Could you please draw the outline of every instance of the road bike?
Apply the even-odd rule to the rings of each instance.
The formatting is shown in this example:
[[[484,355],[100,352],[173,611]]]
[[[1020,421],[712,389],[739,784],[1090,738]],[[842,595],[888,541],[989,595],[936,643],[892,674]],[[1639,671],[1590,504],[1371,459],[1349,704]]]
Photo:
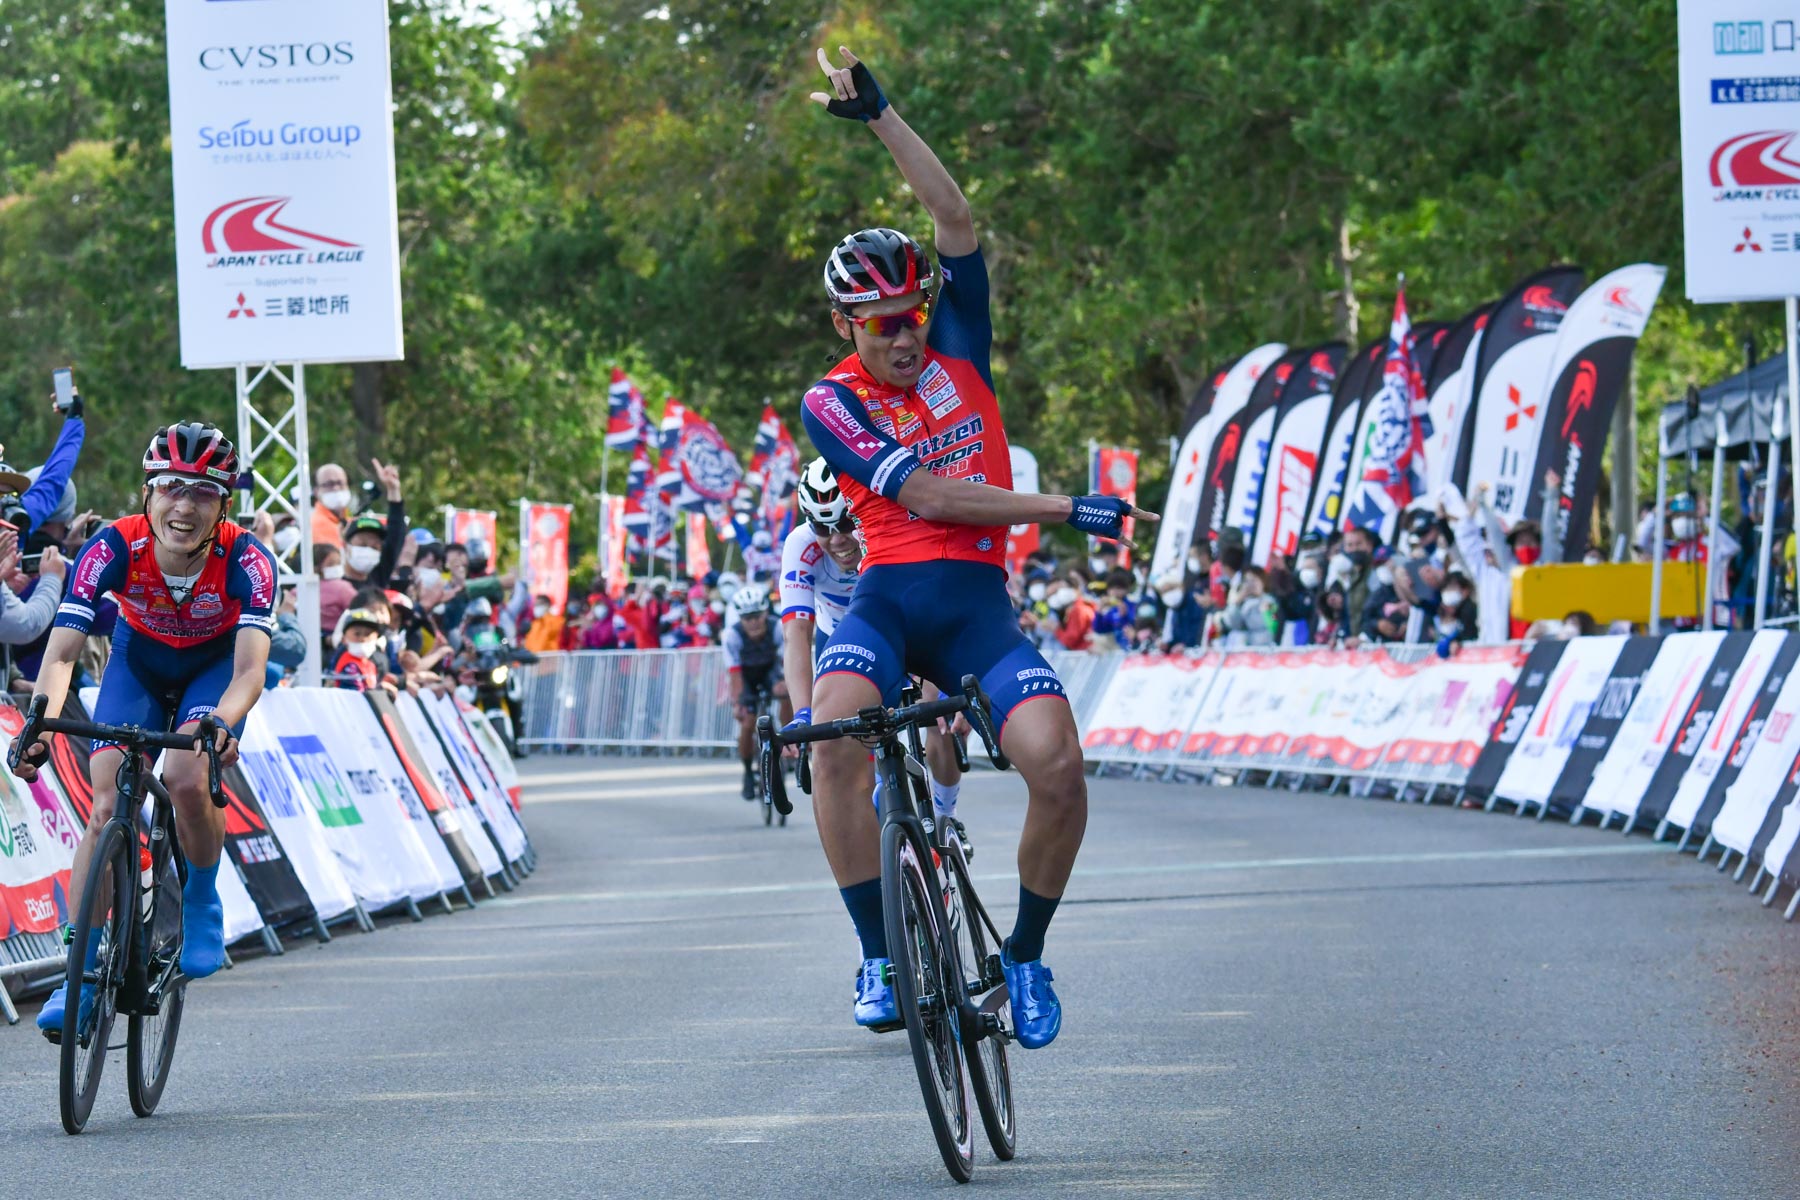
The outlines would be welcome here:
[[[765,721],[774,722],[777,701],[771,687],[763,686],[752,692],[750,707],[756,725],[759,730]],[[778,822],[780,826],[785,827],[791,808],[779,809],[772,803],[770,789],[765,782],[759,781],[758,790],[765,827]],[[758,762],[765,781],[770,767],[765,756],[758,756],[766,760]],[[778,774],[782,766],[778,758],[774,766]]]
[[[912,687],[903,691],[899,708],[868,707],[849,718],[779,732],[769,716],[758,723],[765,795],[778,812],[791,811],[778,766],[781,747],[850,738],[873,748],[880,787],[882,897],[896,1003],[906,1030],[932,1130],[946,1168],[961,1183],[973,1175],[975,1111],[998,1160],[1010,1160],[1016,1152],[1016,1119],[1006,1045],[1013,1040],[1008,993],[1000,961],[1001,935],[972,886],[966,849],[953,823],[934,820],[920,729],[964,712],[999,770],[1009,767],[992,724],[988,704],[974,676],[965,676],[960,694],[920,703]]]
[[[61,1029],[45,1033],[60,1049],[59,1096],[62,1125],[70,1135],[81,1133],[88,1120],[109,1050],[125,1048],[129,1102],[137,1117],[154,1113],[167,1083],[184,1008],[187,977],[178,969],[182,946],[182,893],[187,866],[178,846],[172,804],[166,789],[147,771],[143,752],[152,749],[191,751],[202,747],[208,755],[209,793],[215,807],[226,808],[214,717],[202,717],[196,733],[181,734],[44,716],[46,697],[35,697],[8,760],[12,767],[42,733],[58,733],[116,745],[126,752],[117,772],[117,799],[112,817],[104,824],[89,869],[79,911],[70,914],[65,1020]],[[116,1015],[129,1017],[124,1047],[108,1044]],[[85,1023],[81,1018],[83,986],[94,989],[95,999]],[[94,945],[93,966],[84,966]],[[151,801],[147,825],[143,809]]]

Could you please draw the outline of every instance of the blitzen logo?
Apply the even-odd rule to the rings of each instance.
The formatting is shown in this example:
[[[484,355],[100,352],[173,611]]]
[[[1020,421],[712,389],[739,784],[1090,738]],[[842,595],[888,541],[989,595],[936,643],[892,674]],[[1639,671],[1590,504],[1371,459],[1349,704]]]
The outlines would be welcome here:
[[[1710,159],[1710,180],[1714,189],[1713,202],[1787,200],[1800,200],[1800,131],[1760,131],[1739,135],[1720,144]]]
[[[283,213],[292,198],[264,196],[232,200],[213,209],[202,223],[201,240],[209,268],[283,267],[328,264],[342,265],[363,262],[364,250],[356,243],[301,229],[283,222]]]

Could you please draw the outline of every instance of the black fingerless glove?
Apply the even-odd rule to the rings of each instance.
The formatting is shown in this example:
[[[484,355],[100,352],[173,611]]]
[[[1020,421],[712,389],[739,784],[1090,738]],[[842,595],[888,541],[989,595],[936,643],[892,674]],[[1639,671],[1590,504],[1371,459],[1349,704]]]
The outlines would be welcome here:
[[[851,80],[857,95],[850,100],[832,99],[826,106],[828,113],[842,118],[859,120],[866,123],[876,118],[888,107],[888,103],[878,84],[865,64],[858,62],[851,69]]]
[[[1116,539],[1122,536],[1122,524],[1132,507],[1128,501],[1118,497],[1096,494],[1073,498],[1071,511],[1065,523],[1081,532],[1093,536]]]

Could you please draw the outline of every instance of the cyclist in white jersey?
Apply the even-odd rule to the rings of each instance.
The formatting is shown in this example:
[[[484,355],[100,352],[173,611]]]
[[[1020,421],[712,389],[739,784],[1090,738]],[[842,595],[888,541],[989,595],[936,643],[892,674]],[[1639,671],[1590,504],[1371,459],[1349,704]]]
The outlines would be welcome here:
[[[848,609],[857,583],[863,549],[855,518],[827,463],[822,457],[814,459],[802,473],[796,495],[803,520],[784,540],[778,606],[785,639],[783,658],[796,725],[810,724],[813,675],[819,650]],[[962,775],[947,734],[934,728],[926,737],[926,755],[930,770],[934,807],[942,819],[953,820]],[[927,682],[923,687],[932,699],[939,693]],[[897,696],[883,698],[886,703],[897,703]]]

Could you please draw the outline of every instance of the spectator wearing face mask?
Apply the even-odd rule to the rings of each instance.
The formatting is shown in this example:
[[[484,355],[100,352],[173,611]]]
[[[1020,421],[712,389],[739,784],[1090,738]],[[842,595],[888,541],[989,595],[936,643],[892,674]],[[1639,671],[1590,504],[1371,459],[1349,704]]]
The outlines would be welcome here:
[[[1439,603],[1433,615],[1431,634],[1439,657],[1449,657],[1456,645],[1469,639],[1478,630],[1476,607],[1471,597],[1472,583],[1461,571],[1451,571],[1445,575],[1442,587],[1438,594]]]
[[[582,632],[580,648],[584,650],[612,650],[620,648],[620,631],[609,600],[603,593],[593,599],[588,621]]]
[[[1086,583],[1078,572],[1070,572],[1056,589],[1051,591],[1046,603],[1059,622],[1055,638],[1066,649],[1076,651],[1090,649],[1092,644],[1095,607],[1080,585]]]
[[[561,649],[561,641],[566,617],[555,611],[550,596],[540,594],[534,598],[531,621],[523,639],[523,647],[535,653],[548,653]]]
[[[1326,583],[1343,586],[1345,596],[1345,605],[1351,626],[1345,637],[1354,639],[1360,632],[1359,622],[1368,605],[1374,585],[1373,577],[1375,553],[1382,546],[1378,532],[1360,527],[1353,527],[1343,532],[1338,553],[1332,558]]]
[[[1304,555],[1299,559],[1297,568],[1277,590],[1283,622],[1291,632],[1291,644],[1309,645],[1313,641],[1312,631],[1325,578],[1324,562],[1316,555]]]
[[[343,546],[342,526],[347,518],[353,498],[346,472],[340,464],[326,463],[314,470],[313,495],[315,502],[311,515],[313,543],[315,547],[324,545]]]
[[[1092,648],[1099,649],[1102,639],[1111,644],[1107,647],[1129,648],[1130,631],[1136,619],[1137,604],[1131,598],[1135,580],[1129,570],[1115,568],[1105,579],[1105,595],[1096,605],[1092,628],[1095,638]]]
[[[1704,505],[1698,505],[1691,494],[1680,492],[1669,501],[1669,528],[1665,556],[1670,561],[1705,564],[1704,568],[1713,578],[1714,622],[1717,627],[1731,628],[1730,590],[1728,572],[1730,560],[1740,551],[1740,544],[1722,524],[1718,531],[1719,545],[1715,555],[1708,544],[1706,522],[1707,511]],[[1696,629],[1700,623],[1692,618],[1679,618],[1672,623],[1676,629]]]
[[[270,545],[278,560],[288,569],[297,571],[296,562],[296,555],[302,539],[302,531],[297,521],[293,516],[284,513],[275,518],[272,539]]]
[[[1396,572],[1385,546],[1373,554],[1374,566],[1371,573],[1369,597],[1363,608],[1357,632],[1364,641],[1380,643],[1399,643],[1405,640],[1413,605],[1401,596],[1396,580]]]
[[[382,669],[379,661],[382,641],[386,631],[386,616],[372,609],[356,608],[344,612],[342,638],[338,654],[333,662],[328,683],[332,686],[360,691],[373,690],[381,685]]]
[[[1244,568],[1230,594],[1225,609],[1214,618],[1218,629],[1228,644],[1242,646],[1274,646],[1279,639],[1281,621],[1278,603],[1267,591],[1267,575],[1262,569],[1253,566]]]
[[[345,550],[345,575],[356,587],[371,586],[385,589],[390,583],[406,543],[408,529],[397,468],[372,460],[378,477],[385,489],[387,512],[385,518],[366,513],[356,516],[345,528],[343,538]]]
[[[320,625],[322,634],[334,630],[340,617],[349,606],[357,589],[346,578],[343,549],[338,545],[315,544],[313,549],[314,569],[320,577]]]
[[[1198,571],[1187,575],[1173,574],[1164,577],[1160,584],[1159,591],[1165,614],[1161,640],[1172,649],[1198,647],[1202,643],[1206,613],[1200,597],[1199,585],[1204,577]]]
[[[1346,617],[1346,593],[1342,583],[1332,583],[1323,588],[1318,595],[1316,616],[1313,628],[1313,644],[1330,645],[1340,643],[1350,636],[1350,623]]]

